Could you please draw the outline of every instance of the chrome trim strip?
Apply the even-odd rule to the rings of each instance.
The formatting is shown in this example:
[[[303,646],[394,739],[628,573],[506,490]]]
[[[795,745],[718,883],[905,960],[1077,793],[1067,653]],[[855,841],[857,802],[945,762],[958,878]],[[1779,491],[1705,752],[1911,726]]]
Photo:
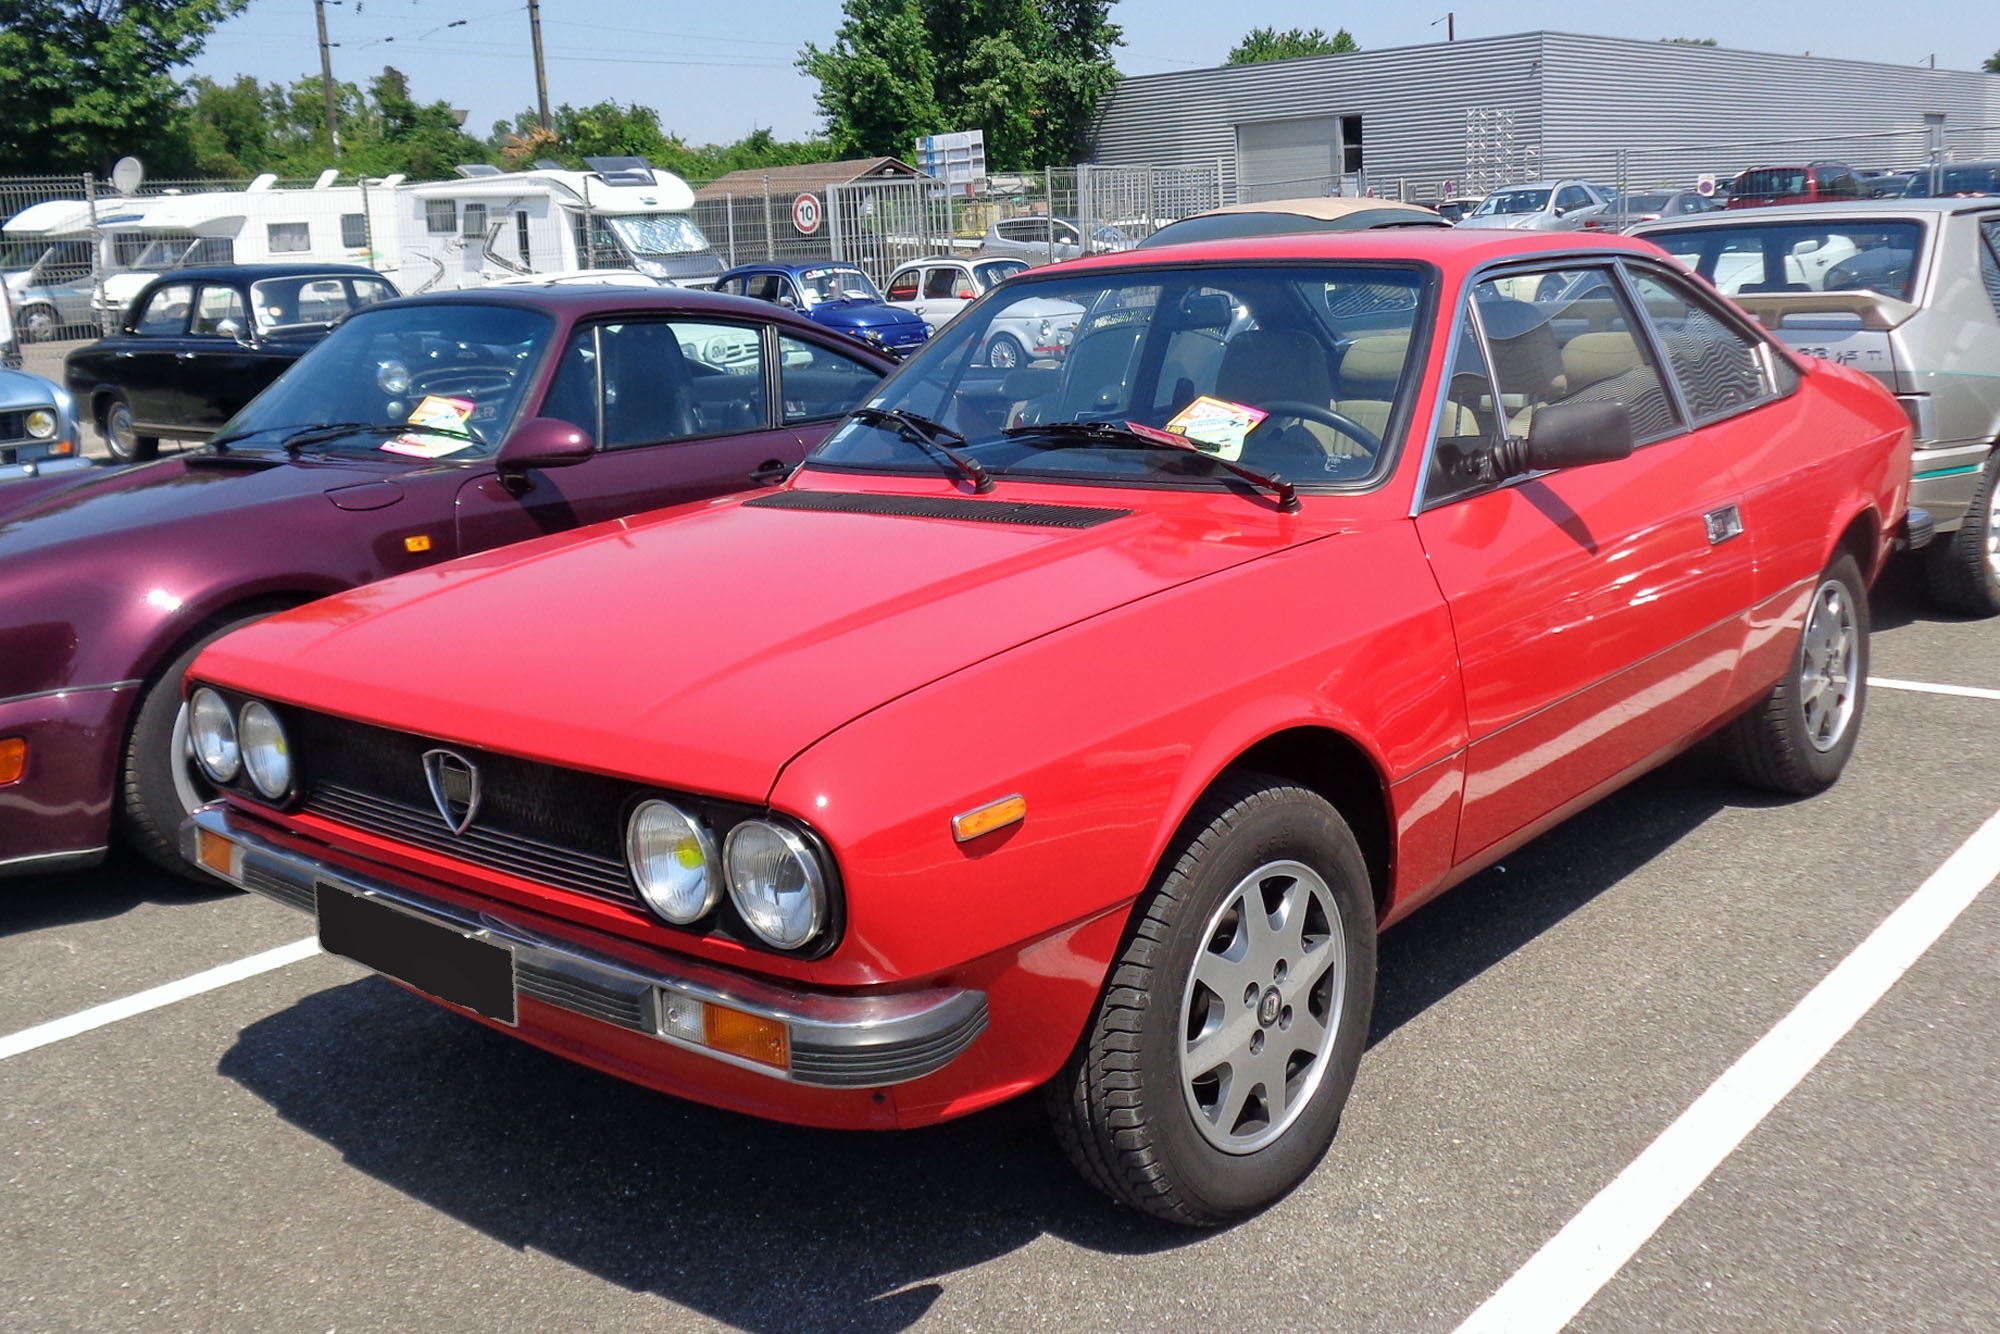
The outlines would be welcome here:
[[[30,869],[37,863],[66,863],[104,856],[108,851],[108,844],[94,847],[47,853],[29,854],[8,859],[0,859],[0,869],[11,873],[17,870]]]
[[[316,884],[324,883],[386,904],[452,930],[508,946],[516,953],[517,994],[765,1076],[818,1087],[871,1088],[906,1082],[940,1070],[967,1050],[988,1025],[987,997],[982,991],[941,988],[872,996],[810,991],[694,960],[636,965],[588,943],[588,929],[553,923],[528,925],[506,904],[476,913],[287,849],[239,825],[223,802],[198,809],[180,828],[181,851],[193,863],[200,829],[228,839],[242,851],[238,877],[210,875],[311,913]],[[792,1063],[786,1070],[743,1059],[666,1033],[661,1014],[675,995],[755,1014],[787,1025]]]
[[[1444,348],[1444,357],[1431,419],[1420,458],[1409,516],[1413,519],[1422,513],[1429,475],[1444,411],[1449,400],[1451,375],[1462,330],[1472,303],[1472,280],[1461,287],[1460,296],[1452,315]]]
[[[86,686],[69,686],[19,695],[0,699],[0,707],[39,699],[60,697],[65,695],[129,690],[143,684],[139,678],[105,684]]]

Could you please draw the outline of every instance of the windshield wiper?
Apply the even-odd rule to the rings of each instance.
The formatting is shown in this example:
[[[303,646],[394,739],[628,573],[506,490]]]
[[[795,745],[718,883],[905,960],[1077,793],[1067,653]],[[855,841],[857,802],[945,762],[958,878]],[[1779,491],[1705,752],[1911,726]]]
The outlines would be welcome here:
[[[1082,439],[1116,448],[1145,448],[1189,453],[1277,495],[1280,510],[1297,513],[1301,508],[1295,485],[1277,472],[1267,472],[1204,450],[1187,438],[1134,423],[1067,421],[1006,428],[1001,434],[1036,447],[1059,448],[1063,445],[1036,446],[1032,436],[1043,435],[1061,440]]]
[[[850,411],[851,419],[881,425],[893,425],[900,428],[903,435],[949,461],[965,479],[972,482],[975,494],[985,494],[994,489],[994,483],[989,473],[979,461],[944,442],[949,439],[962,446],[968,443],[963,435],[937,422],[904,410],[863,405]]]

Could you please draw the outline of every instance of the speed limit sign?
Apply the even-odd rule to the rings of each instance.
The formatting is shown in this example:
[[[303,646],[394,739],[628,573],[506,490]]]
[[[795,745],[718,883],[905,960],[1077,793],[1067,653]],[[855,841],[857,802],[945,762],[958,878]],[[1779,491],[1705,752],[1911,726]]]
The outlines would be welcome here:
[[[822,207],[817,197],[810,193],[800,193],[795,199],[792,208],[792,219],[795,227],[801,234],[810,235],[816,232],[820,227],[823,215]]]

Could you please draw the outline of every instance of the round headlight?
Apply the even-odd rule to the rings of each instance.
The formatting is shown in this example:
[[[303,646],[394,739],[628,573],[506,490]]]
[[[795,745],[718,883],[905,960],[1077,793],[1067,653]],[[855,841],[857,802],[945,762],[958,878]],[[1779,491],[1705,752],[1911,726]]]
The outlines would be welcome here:
[[[194,753],[202,769],[215,782],[225,784],[234,781],[241,770],[241,758],[235,720],[227,703],[212,689],[202,687],[193,692],[189,702],[189,736]]]
[[[725,843],[725,855],[731,898],[747,925],[764,941],[780,949],[794,949],[806,943],[821,929],[826,913],[825,878],[817,859],[803,838],[791,830],[762,819],[751,819],[734,826]]]
[[[398,397],[408,392],[410,388],[410,374],[408,369],[403,363],[393,360],[385,360],[377,364],[377,385],[383,392],[393,397]]]
[[[27,413],[25,419],[25,428],[30,437],[38,439],[46,439],[54,435],[58,425],[56,416],[52,411],[45,409],[36,409]]]
[[[688,925],[711,911],[720,897],[722,887],[712,835],[692,817],[667,801],[654,799],[640,803],[628,822],[626,845],[630,872],[641,897],[658,916],[675,925]]]
[[[259,701],[251,701],[243,707],[238,724],[243,764],[254,786],[266,798],[276,800],[290,789],[292,776],[286,736],[276,716],[268,706]]]

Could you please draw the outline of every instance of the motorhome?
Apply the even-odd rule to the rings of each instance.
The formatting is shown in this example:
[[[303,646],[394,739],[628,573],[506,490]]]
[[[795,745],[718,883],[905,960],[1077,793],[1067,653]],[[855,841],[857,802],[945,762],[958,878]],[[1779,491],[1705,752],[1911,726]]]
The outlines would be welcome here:
[[[407,184],[399,190],[400,272],[392,274],[405,291],[474,286],[596,273],[635,272],[672,285],[708,287],[726,266],[692,218],[693,192],[682,179],[634,157],[586,159],[589,171],[574,171],[544,160],[528,171],[508,173],[485,163],[460,166],[458,180]]]
[[[185,253],[195,241],[191,235],[162,233],[149,228],[147,213],[154,199],[119,196],[96,200],[48,200],[33,204],[8,218],[0,230],[0,269],[22,338],[31,342],[68,334],[93,335],[100,329],[97,276],[114,276],[142,263],[157,268],[167,266],[160,256],[169,250]]]

